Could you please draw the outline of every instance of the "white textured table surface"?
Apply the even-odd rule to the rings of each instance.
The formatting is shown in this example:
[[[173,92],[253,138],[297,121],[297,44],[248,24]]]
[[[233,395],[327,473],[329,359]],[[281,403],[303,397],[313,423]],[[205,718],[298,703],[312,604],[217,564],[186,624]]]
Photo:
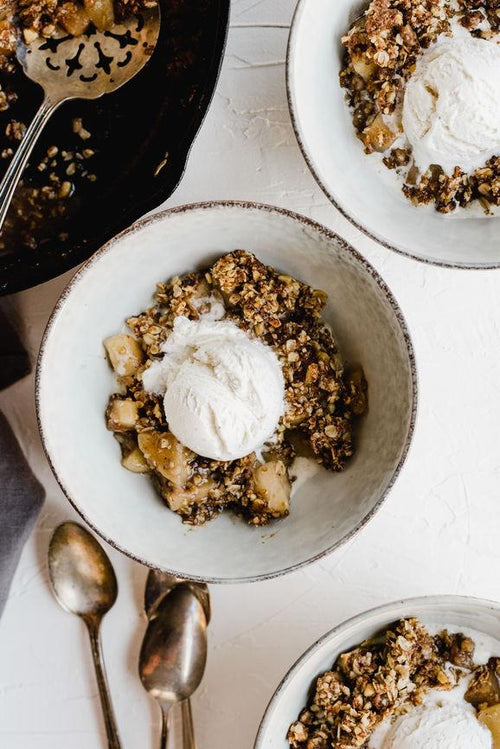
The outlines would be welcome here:
[[[233,0],[232,20],[225,63],[211,110],[193,149],[185,176],[168,205],[219,198],[259,200],[291,208],[320,220],[344,236],[372,261],[394,292],[408,320],[416,349],[420,384],[420,407],[416,434],[407,464],[383,509],[356,540],[326,560],[287,577],[252,586],[212,588],[214,614],[206,679],[193,701],[200,749],[250,749],[265,705],[285,671],[310,643],[341,620],[376,604],[403,597],[435,593],[460,593],[500,599],[497,569],[500,562],[500,355],[499,350],[500,272],[468,272],[439,269],[415,263],[381,249],[350,226],[327,201],[308,172],[292,133],[286,101],[284,57],[294,0]],[[53,479],[42,452],[35,427],[32,376],[1,394],[0,404],[13,424],[32,465],[47,489],[47,502],[35,532],[25,550],[0,627],[0,749],[102,749],[105,744],[91,665],[83,625],[60,609],[49,592],[45,560],[49,537],[56,524],[75,515]],[[108,548],[119,577],[120,593],[117,604],[103,624],[104,649],[124,749],[157,747],[156,714],[136,676],[138,649],[144,625],[140,607],[146,571]],[[35,356],[46,320],[69,275],[3,301]]]

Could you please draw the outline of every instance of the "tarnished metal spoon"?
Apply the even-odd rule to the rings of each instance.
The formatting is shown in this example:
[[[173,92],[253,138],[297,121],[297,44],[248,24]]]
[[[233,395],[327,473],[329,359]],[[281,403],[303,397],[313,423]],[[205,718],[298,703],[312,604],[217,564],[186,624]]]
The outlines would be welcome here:
[[[111,562],[103,549],[93,536],[81,526],[72,522],[67,522],[57,527],[53,535],[49,547],[49,574],[55,596],[60,604],[65,610],[78,616],[85,622],[89,634],[100,698],[104,717],[109,749],[121,749],[119,737],[110,696],[103,662],[100,639],[100,627],[103,616],[109,611],[116,601],[118,589],[116,577]]]
[[[144,606],[147,617],[151,619],[157,607],[166,594],[173,590],[178,584],[187,584],[199,600],[205,612],[208,625],[210,623],[211,615],[211,611],[210,596],[208,586],[204,583],[193,582],[172,574],[153,569],[151,569],[148,575],[145,589]]]
[[[160,29],[160,10],[159,5],[146,11],[139,17],[132,16],[106,30],[91,26],[79,36],[73,36],[62,31],[54,38],[46,39],[41,36],[28,45],[21,36],[18,44],[17,55],[27,77],[39,84],[44,89],[44,98],[41,106],[27,130],[0,185],[0,231],[16,188],[39,136],[50,117],[63,102],[76,98],[93,100],[116,90],[137,75],[151,57],[157,43]]]
[[[208,625],[211,618],[211,606],[208,586],[204,583],[187,581],[183,578],[172,574],[152,569],[148,575],[145,591],[144,607],[149,620],[153,617],[160,602],[168,594],[179,584],[186,583],[200,602],[204,610]],[[189,697],[181,703],[182,719],[182,726],[184,749],[196,749],[191,701]]]
[[[168,714],[173,705],[188,699],[199,686],[205,669],[207,653],[206,616],[202,606],[187,583],[181,583],[163,597],[147,627],[139,659],[139,674],[144,687],[149,694],[158,701],[162,711],[161,749],[166,749],[168,741]]]

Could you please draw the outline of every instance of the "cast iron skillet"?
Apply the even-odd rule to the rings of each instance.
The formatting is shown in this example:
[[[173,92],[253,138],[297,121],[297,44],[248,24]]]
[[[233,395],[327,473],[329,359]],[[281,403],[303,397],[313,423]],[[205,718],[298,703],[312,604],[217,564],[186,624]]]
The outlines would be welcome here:
[[[60,154],[90,149],[96,153],[83,167],[96,176],[96,180],[81,179],[73,195],[65,204],[65,215],[56,221],[49,219],[32,236],[23,231],[23,222],[14,218],[13,228],[5,232],[5,249],[0,252],[0,295],[22,290],[52,278],[77,265],[113,236],[168,198],[176,187],[184,171],[190,148],[210,103],[216,84],[224,50],[228,23],[230,0],[162,0],[162,26],[157,48],[145,69],[121,90],[97,102],[72,102],[64,105],[49,124],[25,173],[24,180],[27,185],[36,187],[47,183],[47,169],[42,174],[37,167],[51,146],[56,144],[59,150],[57,170],[67,168]],[[41,101],[41,90],[19,72],[13,81],[19,97],[8,113],[0,113],[0,135],[9,120],[29,121]],[[73,130],[73,120],[80,117],[91,137],[85,143]],[[5,169],[0,160],[0,174]]]

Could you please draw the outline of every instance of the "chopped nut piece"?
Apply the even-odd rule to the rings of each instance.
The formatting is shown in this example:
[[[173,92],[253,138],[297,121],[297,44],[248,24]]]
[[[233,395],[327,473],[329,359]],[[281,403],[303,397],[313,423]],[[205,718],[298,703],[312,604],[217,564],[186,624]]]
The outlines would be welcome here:
[[[465,28],[470,31],[474,30],[482,23],[485,18],[484,14],[481,10],[477,10],[472,12],[465,14],[460,20],[461,25]]]
[[[390,169],[396,169],[396,168],[408,165],[410,158],[410,151],[407,149],[400,148],[396,148],[391,150],[390,154],[383,159],[384,164]]]
[[[91,137],[91,133],[84,127],[81,118],[73,118],[73,132],[79,136],[83,140],[87,140]]]
[[[450,635],[446,632],[441,635],[445,648],[446,657],[452,664],[461,668],[472,669],[474,664],[474,659],[475,645],[470,637],[466,637],[460,634]]]
[[[65,198],[69,197],[73,189],[73,186],[71,182],[67,181],[66,181],[62,183],[58,193],[60,198]]]
[[[26,127],[23,123],[13,120],[7,125],[5,132],[8,139],[14,141],[21,141],[26,131]]]

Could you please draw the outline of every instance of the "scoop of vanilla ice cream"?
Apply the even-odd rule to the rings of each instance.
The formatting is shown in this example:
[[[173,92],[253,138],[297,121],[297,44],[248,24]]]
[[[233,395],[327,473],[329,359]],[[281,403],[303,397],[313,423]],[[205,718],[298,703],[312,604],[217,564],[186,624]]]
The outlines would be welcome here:
[[[413,149],[413,157],[420,170],[424,171],[432,164],[440,165],[447,174],[451,174],[457,165],[466,172],[471,172],[485,164],[488,159],[495,155],[500,155],[500,46],[496,42],[475,38],[468,34],[438,41],[423,54],[406,86],[402,119],[404,131]]]
[[[281,366],[273,350],[259,341],[251,338],[235,324],[229,321],[215,320],[201,316],[196,322],[182,316],[175,319],[172,333],[162,346],[163,358],[144,371],[142,378],[145,389],[150,392],[164,395],[164,409],[169,428],[181,443],[198,454],[211,459],[225,461],[237,459],[261,448],[266,440],[271,438],[285,409],[284,382]]]
[[[479,722],[472,707],[465,703],[461,704],[448,704],[442,707],[437,706],[417,708],[398,718],[388,733],[383,744],[383,749],[492,749],[492,735],[488,728]]]

